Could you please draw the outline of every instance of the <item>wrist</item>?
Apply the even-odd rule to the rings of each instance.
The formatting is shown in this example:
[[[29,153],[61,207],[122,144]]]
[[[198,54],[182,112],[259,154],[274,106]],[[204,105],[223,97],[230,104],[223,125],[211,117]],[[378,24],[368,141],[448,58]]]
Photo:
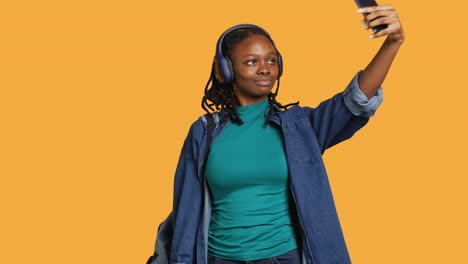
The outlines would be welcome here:
[[[401,46],[404,41],[404,38],[400,38],[396,39],[391,37],[392,36],[387,36],[386,41],[385,39],[385,44],[388,45],[397,46]]]

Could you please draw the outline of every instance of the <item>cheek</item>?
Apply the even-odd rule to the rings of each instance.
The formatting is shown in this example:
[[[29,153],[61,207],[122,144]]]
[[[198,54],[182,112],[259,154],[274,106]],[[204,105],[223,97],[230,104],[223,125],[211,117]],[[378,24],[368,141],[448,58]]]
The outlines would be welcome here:
[[[272,67],[272,73],[276,75],[279,73],[279,67],[276,63],[274,67]]]
[[[253,68],[255,67],[242,67],[236,71],[235,72],[236,76],[240,79],[247,80],[254,78],[255,74],[256,76],[256,70]]]

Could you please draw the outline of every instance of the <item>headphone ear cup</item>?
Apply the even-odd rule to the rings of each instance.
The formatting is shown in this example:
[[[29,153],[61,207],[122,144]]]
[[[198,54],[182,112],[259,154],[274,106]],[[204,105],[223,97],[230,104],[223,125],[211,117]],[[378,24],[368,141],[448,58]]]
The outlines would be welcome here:
[[[214,71],[215,77],[219,83],[223,83],[224,81],[224,75],[223,77],[221,66],[219,60],[215,57],[213,62],[213,66],[212,66]]]
[[[227,57],[225,57],[227,67],[229,72],[229,75],[226,79],[226,83],[230,83],[234,82],[235,76],[234,70],[233,67],[231,60]]]
[[[214,61],[215,63],[215,74],[220,84],[228,84],[232,82],[233,74],[232,69],[232,65],[230,61],[227,57],[223,56],[216,56]]]
[[[278,51],[277,52],[277,56],[278,72],[278,78],[281,77],[283,70],[283,62],[282,57]]]

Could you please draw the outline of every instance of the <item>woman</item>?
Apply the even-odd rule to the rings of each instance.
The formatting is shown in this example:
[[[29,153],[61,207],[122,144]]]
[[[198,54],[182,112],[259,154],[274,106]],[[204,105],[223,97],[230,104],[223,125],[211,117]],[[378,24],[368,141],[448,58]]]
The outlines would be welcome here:
[[[208,113],[215,108],[220,111],[213,113],[216,126],[212,132],[208,133],[206,116],[202,117],[192,124],[182,150],[175,177],[173,211],[158,233],[157,245],[170,251],[169,263],[271,263],[338,264],[351,263],[339,222],[326,172],[321,156],[326,149],[350,137],[366,124],[382,101],[382,83],[397,52],[404,39],[404,34],[396,12],[392,6],[363,7],[358,12],[369,13],[363,21],[365,29],[386,23],[389,27],[371,36],[375,38],[387,36],[381,48],[366,69],[357,73],[344,91],[323,102],[317,108],[301,107],[296,103],[284,106],[276,100],[282,68],[282,58],[269,34],[258,26],[244,24],[229,29],[219,39],[213,69],[203,97],[202,106]],[[161,238],[171,225],[173,230],[171,247],[165,247]],[[271,91],[276,82],[276,92]]]

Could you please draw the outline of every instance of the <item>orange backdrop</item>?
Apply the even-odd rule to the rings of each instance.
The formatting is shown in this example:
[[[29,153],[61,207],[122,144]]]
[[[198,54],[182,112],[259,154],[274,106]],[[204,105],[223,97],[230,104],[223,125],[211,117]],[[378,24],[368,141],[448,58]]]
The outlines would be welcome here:
[[[343,90],[357,71],[365,68],[385,39],[368,39],[369,31],[363,31],[354,1],[280,1],[260,2],[240,0],[233,2],[203,1],[12,1],[3,3],[0,18],[0,263],[144,263],[152,253],[156,229],[172,208],[173,176],[182,144],[191,123],[204,113],[200,106],[204,86],[208,78],[216,40],[225,29],[240,22],[258,24],[270,32],[284,58],[285,68],[278,100],[284,103],[300,101],[302,106],[313,106]],[[384,103],[370,123],[350,140],[332,148],[324,155],[340,219],[353,263],[365,264],[408,263],[468,263],[468,203],[467,184],[468,114],[467,108],[468,42],[467,3],[459,0],[443,5],[433,1],[409,1],[395,0],[384,4],[392,4],[397,9],[406,33],[406,39],[384,83]]]

